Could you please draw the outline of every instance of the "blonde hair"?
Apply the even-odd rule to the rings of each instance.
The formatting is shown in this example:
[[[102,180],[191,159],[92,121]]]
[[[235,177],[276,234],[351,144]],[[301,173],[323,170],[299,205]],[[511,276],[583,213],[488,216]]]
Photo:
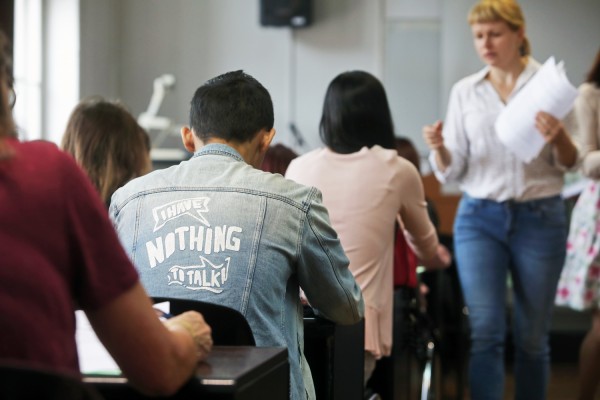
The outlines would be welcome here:
[[[99,97],[82,100],[71,113],[61,144],[62,149],[71,154],[87,174],[104,201],[107,205],[114,191],[132,179],[146,173],[149,159],[150,143],[148,135],[122,104],[105,100]]]
[[[471,8],[468,14],[468,23],[471,25],[478,23],[505,21],[511,30],[516,31],[525,27],[525,22],[524,15],[518,3],[513,0],[481,0]],[[527,56],[531,54],[531,44],[525,35],[520,50],[521,56]]]
[[[9,158],[12,154],[12,150],[6,142],[6,137],[15,137],[15,125],[12,116],[12,111],[10,105],[6,102],[7,99],[4,95],[4,91],[11,90],[13,86],[12,69],[12,62],[10,54],[10,43],[4,33],[0,31],[0,85],[3,86],[2,91],[0,91],[0,160],[2,159]]]

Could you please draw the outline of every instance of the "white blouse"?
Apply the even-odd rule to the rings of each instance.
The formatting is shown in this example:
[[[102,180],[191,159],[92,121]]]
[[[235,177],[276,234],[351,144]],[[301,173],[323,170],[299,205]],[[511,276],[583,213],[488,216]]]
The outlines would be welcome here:
[[[457,182],[462,191],[475,198],[489,199],[501,202],[507,200],[524,201],[556,195],[560,193],[563,185],[563,174],[566,168],[558,163],[554,158],[551,146],[547,144],[536,158],[529,163],[524,163],[500,142],[494,127],[495,121],[506,105],[486,77],[490,67],[486,67],[479,72],[462,79],[455,84],[451,91],[447,113],[443,128],[444,143],[452,155],[452,161],[448,168],[442,173],[437,166],[433,151],[430,155],[430,162],[436,176],[441,183]],[[530,58],[507,101],[510,102],[541,66],[538,62]]]

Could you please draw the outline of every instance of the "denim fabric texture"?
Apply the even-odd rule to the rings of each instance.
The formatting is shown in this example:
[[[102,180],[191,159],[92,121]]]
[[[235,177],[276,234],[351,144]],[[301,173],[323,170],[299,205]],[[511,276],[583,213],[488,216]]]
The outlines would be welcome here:
[[[290,399],[315,399],[311,373],[303,353],[303,311],[298,288],[303,289],[311,305],[324,317],[338,323],[349,324],[357,322],[363,317],[364,307],[361,292],[348,268],[349,262],[331,225],[319,191],[285,179],[280,175],[260,171],[247,164],[233,148],[222,144],[210,144],[205,146],[190,159],[170,168],[156,171],[132,181],[115,193],[110,206],[110,214],[125,248],[139,271],[142,283],[150,296],[182,298],[216,303],[239,310],[249,322],[258,346],[287,346],[290,365]]]
[[[515,347],[515,391],[517,400],[541,400],[546,398],[550,361],[549,332],[556,288],[565,256],[567,228],[567,219],[563,201],[559,196],[522,202],[507,201],[501,202],[473,198],[464,194],[459,205],[454,228],[455,253],[460,280],[469,315],[471,334],[471,344],[469,370],[471,398],[475,400],[503,400],[504,380],[504,357],[507,328],[507,284],[510,276],[510,321]]]

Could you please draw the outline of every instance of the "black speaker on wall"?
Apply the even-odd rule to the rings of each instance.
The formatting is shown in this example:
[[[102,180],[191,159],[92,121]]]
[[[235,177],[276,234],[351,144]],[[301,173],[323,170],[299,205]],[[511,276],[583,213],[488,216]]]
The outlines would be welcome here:
[[[312,22],[312,18],[311,14],[312,8],[311,6],[312,0],[260,0],[260,22],[262,26],[293,27],[308,27]]]

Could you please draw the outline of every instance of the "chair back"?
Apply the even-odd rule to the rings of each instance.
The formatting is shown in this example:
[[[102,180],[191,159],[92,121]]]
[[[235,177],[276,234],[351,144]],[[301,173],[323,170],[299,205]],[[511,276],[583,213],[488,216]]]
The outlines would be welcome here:
[[[304,306],[304,352],[312,374],[317,399],[346,400],[364,400],[364,319],[352,325],[340,325],[316,315],[310,306]]]
[[[155,303],[170,301],[170,310],[171,314],[176,315],[191,310],[197,311],[202,314],[205,320],[211,326],[213,341],[214,345],[231,346],[235,345],[242,346],[255,346],[255,340],[251,329],[246,319],[243,314],[236,310],[225,306],[207,302],[194,300],[159,297],[151,297]]]
[[[12,365],[0,365],[0,399],[5,400],[34,400],[38,399],[49,400],[103,400],[104,398],[92,387],[74,377],[46,370]]]

